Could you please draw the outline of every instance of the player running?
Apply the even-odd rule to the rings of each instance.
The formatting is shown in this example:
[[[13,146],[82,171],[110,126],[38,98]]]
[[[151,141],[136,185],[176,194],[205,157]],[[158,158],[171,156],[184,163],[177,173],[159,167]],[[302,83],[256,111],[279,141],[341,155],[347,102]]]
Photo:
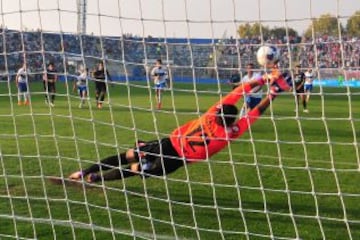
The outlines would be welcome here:
[[[100,109],[102,108],[104,100],[105,100],[105,96],[107,92],[107,82],[112,80],[111,79],[109,72],[104,68],[104,64],[103,62],[99,62],[96,69],[93,73],[93,77],[95,78],[95,95],[97,108]]]
[[[24,105],[28,105],[30,104],[28,88],[28,80],[26,63],[24,63],[22,67],[18,70],[15,81],[18,91],[18,104],[19,106]]]
[[[305,78],[304,91],[306,95],[306,99],[307,105],[309,102],[311,93],[313,89],[313,85],[314,75],[312,68],[309,68],[305,73]]]
[[[302,66],[298,65],[295,67],[294,74],[294,80],[296,96],[296,101],[297,107],[295,110],[296,112],[299,106],[300,100],[300,98],[303,106],[303,112],[307,113],[308,112],[307,105],[306,97],[304,91],[305,76],[304,72],[302,72],[300,68]]]
[[[52,107],[56,106],[55,105],[54,101],[55,101],[56,88],[57,76],[55,67],[54,63],[50,62],[46,70],[46,73],[44,73],[43,78],[43,85],[45,93],[45,104],[49,104]]]
[[[157,109],[161,109],[162,103],[162,91],[169,86],[167,86],[168,72],[166,67],[162,66],[162,61],[161,59],[157,59],[155,63],[155,67],[151,70],[151,76],[153,79],[155,87],[155,95],[157,103]]]
[[[185,164],[189,164],[204,160],[209,158],[223,149],[233,140],[241,136],[260,116],[277,96],[279,92],[290,90],[291,78],[289,74],[281,74],[276,68],[272,73],[264,75],[259,78],[241,85],[232,91],[221,100],[208,109],[206,113],[199,118],[188,122],[174,130],[169,137],[158,140],[147,142],[140,142],[134,147],[121,154],[107,157],[99,163],[94,164],[83,170],[72,173],[69,178],[75,180],[79,180],[83,178],[88,182],[92,182],[105,181],[126,178],[132,176],[138,175],[146,177],[153,175],[161,176],[174,172]],[[254,108],[248,112],[247,116],[237,120],[238,110],[235,104],[241,99],[244,94],[249,93],[254,88],[264,85],[268,81],[270,90],[268,95]],[[119,167],[119,165],[127,165],[126,168]]]
[[[79,108],[82,108],[88,95],[88,73],[88,69],[81,67],[79,70],[79,77],[78,75],[76,81],[74,81],[73,90],[75,92],[77,88],[78,95],[79,93],[80,101]]]
[[[261,101],[263,93],[262,89],[262,85],[252,89],[250,93],[245,95],[245,101],[243,106],[240,112],[240,116],[244,115],[250,110],[257,106]],[[248,65],[247,63],[246,69],[247,73],[245,75],[241,80],[241,83],[245,83],[258,78],[260,74],[254,71],[254,65],[253,63],[249,63]]]

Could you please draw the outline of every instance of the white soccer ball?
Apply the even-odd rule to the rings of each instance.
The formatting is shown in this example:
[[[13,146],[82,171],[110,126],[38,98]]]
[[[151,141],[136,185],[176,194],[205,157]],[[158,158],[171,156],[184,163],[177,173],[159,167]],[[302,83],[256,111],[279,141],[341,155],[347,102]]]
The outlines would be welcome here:
[[[262,46],[258,49],[257,54],[257,60],[260,65],[264,67],[271,67],[279,60],[280,54],[278,49],[274,46]]]

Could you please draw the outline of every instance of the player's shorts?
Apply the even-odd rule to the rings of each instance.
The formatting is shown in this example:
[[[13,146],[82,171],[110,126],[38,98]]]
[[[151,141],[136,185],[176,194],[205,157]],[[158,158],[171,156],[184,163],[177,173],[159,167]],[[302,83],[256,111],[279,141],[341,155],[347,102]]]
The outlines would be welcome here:
[[[311,92],[313,88],[313,85],[311,84],[305,84],[304,87],[304,91],[307,92]]]
[[[304,92],[304,87],[300,87],[299,89],[296,89],[296,93],[299,94],[303,94]]]
[[[162,83],[155,84],[154,88],[157,89],[165,89],[166,87],[166,82],[160,82]]]
[[[140,162],[140,168],[143,173],[152,175],[160,176],[168,174],[173,172],[184,165],[184,161],[178,155],[176,151],[173,147],[171,142],[169,138],[164,138],[162,139],[143,143],[143,145],[139,146],[138,151],[135,147],[135,151]]]
[[[106,92],[107,88],[106,87],[106,83],[102,80],[96,80],[95,83],[95,87],[97,92]]]
[[[50,92],[55,92],[56,90],[55,82],[53,82],[43,81],[44,90]]]
[[[18,91],[21,92],[27,92],[28,88],[27,87],[27,83],[25,82],[18,82]]]
[[[247,95],[246,100],[247,108],[252,109],[256,107],[261,101],[261,98],[248,96]]]
[[[76,88],[78,88],[78,92],[80,93],[88,91],[87,90],[87,86],[85,85],[81,85]]]

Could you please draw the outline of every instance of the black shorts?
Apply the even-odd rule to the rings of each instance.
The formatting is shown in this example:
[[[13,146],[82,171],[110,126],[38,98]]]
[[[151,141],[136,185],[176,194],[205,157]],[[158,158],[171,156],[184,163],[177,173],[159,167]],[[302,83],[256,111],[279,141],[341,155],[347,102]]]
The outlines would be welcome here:
[[[55,82],[53,82],[43,81],[43,86],[45,91],[48,92],[56,92],[56,87]]]
[[[140,163],[140,169],[143,173],[147,174],[160,176],[168,174],[173,172],[184,165],[184,160],[179,157],[176,151],[173,147],[171,142],[169,138],[165,138],[148,142],[144,142],[144,145],[139,147],[140,148],[135,148],[135,151]]]
[[[96,80],[95,83],[96,92],[106,92],[106,83],[102,80]]]
[[[304,92],[304,87],[299,88],[301,89],[296,89],[296,93],[299,94],[303,94]]]

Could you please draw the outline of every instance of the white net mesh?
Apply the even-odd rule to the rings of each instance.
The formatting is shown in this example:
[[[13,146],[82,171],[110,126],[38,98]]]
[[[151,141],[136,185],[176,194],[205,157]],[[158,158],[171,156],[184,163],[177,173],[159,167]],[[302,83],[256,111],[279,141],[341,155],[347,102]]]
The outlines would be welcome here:
[[[360,5],[358,1],[329,1],[325,4],[318,1],[217,1],[178,1],[156,0],[149,1],[49,0],[10,1],[1,1],[0,75],[0,239],[299,239],[358,239],[360,235],[359,199],[360,163],[359,148],[360,42],[358,29]],[[167,176],[144,178],[134,177],[121,180],[95,183],[65,181],[57,185],[50,181],[54,176],[64,180],[72,172],[83,169],[107,156],[124,152],[138,140],[159,140],[184,123],[199,116],[232,89],[228,82],[235,71],[243,78],[248,63],[255,63],[256,49],[266,43],[276,45],[281,51],[280,68],[294,75],[294,67],[300,63],[303,73],[312,68],[314,76],[314,86],[306,108],[297,100],[295,90],[278,97],[263,116],[242,136],[216,155],[195,164],[190,164]],[[160,106],[150,73],[156,59],[162,59],[169,76],[168,89],[162,93]],[[101,61],[109,75],[105,79],[107,89],[103,100],[95,94],[96,79],[93,74]],[[48,64],[53,62],[57,79],[53,95],[51,88],[43,86],[44,73],[50,79]],[[18,90],[15,81],[24,62],[27,66],[25,77],[29,82],[27,91]],[[89,76],[82,84],[89,94],[78,95],[80,70],[87,70]]]

